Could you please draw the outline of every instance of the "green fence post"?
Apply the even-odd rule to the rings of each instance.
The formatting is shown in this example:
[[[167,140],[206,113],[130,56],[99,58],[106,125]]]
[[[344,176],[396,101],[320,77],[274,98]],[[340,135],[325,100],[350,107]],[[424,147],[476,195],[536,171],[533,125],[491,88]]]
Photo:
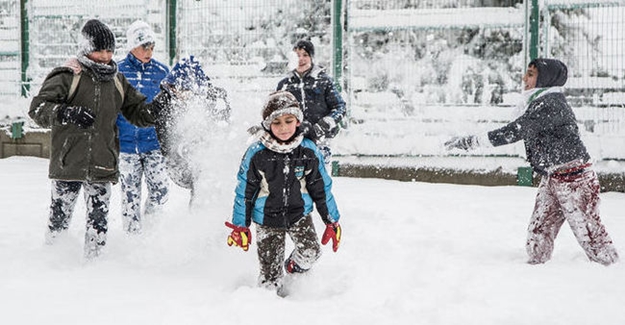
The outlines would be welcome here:
[[[540,25],[538,0],[532,0],[531,3],[530,28],[530,49],[529,53],[530,57],[530,61],[535,59],[538,57],[539,35],[539,29]]]
[[[340,176],[339,175],[339,162],[337,161],[332,161],[331,164],[331,176],[336,177]]]
[[[533,186],[533,171],[532,167],[518,167],[517,174],[517,185],[522,186]]]
[[[342,5],[342,0],[334,0],[333,3],[332,24],[333,26],[333,63],[334,77],[337,88],[339,92],[342,90],[343,54],[343,38],[341,21]]]
[[[19,139],[23,137],[23,128],[24,122],[22,121],[18,122],[13,122],[11,126],[11,138],[14,139]]]
[[[177,40],[176,36],[177,22],[177,0],[167,0],[167,10],[168,34],[168,47],[169,61],[170,67],[174,65],[176,57],[176,46]]]
[[[21,97],[27,97],[30,90],[30,81],[27,75],[27,72],[29,64],[29,22],[28,17],[27,4],[28,0],[20,0],[20,16],[21,44]]]

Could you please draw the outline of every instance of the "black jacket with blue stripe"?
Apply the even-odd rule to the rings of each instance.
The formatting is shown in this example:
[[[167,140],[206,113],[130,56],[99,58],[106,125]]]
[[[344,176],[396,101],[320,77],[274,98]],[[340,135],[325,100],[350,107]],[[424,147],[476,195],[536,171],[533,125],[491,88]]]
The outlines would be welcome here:
[[[299,220],[313,211],[313,202],[324,223],[337,222],[340,217],[334,197],[331,191],[332,181],[325,168],[321,154],[314,143],[308,139],[303,139],[302,143],[289,152],[283,153],[272,151],[259,141],[251,145],[247,150],[242,160],[238,174],[238,182],[236,187],[232,223],[236,225],[249,227],[252,221],[265,226],[277,228],[289,228]]]

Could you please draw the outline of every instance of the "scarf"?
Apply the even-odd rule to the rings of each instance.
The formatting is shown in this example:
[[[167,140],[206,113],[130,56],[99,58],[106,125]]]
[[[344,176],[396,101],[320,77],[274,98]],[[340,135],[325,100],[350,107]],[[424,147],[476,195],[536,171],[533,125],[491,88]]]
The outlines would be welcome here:
[[[529,106],[531,102],[547,94],[554,93],[563,92],[562,87],[551,87],[547,88],[536,88],[524,91],[521,93],[522,99],[515,107],[513,111],[512,119],[514,120],[523,115]]]
[[[281,143],[268,132],[264,131],[260,136],[259,140],[260,140],[262,144],[270,150],[275,152],[284,154],[292,151],[301,144],[304,137],[301,133],[293,137],[289,142],[285,143]]]
[[[117,64],[115,61],[111,60],[109,64],[105,64],[97,63],[93,61],[87,57],[83,55],[79,55],[77,59],[86,68],[92,71],[96,80],[101,82],[110,81],[114,78],[117,72]]]

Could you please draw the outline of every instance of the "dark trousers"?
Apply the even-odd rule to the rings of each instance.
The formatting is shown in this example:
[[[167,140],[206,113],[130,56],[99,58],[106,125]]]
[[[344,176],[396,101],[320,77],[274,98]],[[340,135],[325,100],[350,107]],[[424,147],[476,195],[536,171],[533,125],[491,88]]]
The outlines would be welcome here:
[[[283,266],[285,259],[285,246],[286,234],[290,237],[295,246],[289,257],[290,259],[294,260],[297,265],[304,270],[310,269],[316,260],[320,257],[322,252],[312,219],[311,214],[302,218],[290,228],[286,229],[266,227],[258,224],[256,228],[257,249],[260,266],[259,285],[267,287],[280,287],[283,276]]]

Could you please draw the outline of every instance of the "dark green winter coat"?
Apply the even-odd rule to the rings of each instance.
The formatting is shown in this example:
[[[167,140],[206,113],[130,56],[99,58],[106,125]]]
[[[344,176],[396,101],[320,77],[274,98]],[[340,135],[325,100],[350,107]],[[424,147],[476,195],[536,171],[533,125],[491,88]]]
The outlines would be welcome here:
[[[51,141],[49,171],[49,178],[68,181],[111,182],[116,183],[119,175],[118,166],[119,146],[118,131],[116,122],[119,111],[132,123],[142,127],[153,125],[154,120],[145,101],[146,97],[134,89],[122,74],[116,75],[124,92],[124,97],[118,90],[114,80],[104,81],[97,81],[92,70],[83,67],[77,88],[67,106],[83,106],[92,110],[95,116],[94,124],[88,128],[80,128],[72,124],[61,124],[57,118],[59,108],[67,101],[74,73],[70,67],[57,67],[47,76],[39,92],[33,99],[30,106],[29,115],[39,126],[51,129]]]

